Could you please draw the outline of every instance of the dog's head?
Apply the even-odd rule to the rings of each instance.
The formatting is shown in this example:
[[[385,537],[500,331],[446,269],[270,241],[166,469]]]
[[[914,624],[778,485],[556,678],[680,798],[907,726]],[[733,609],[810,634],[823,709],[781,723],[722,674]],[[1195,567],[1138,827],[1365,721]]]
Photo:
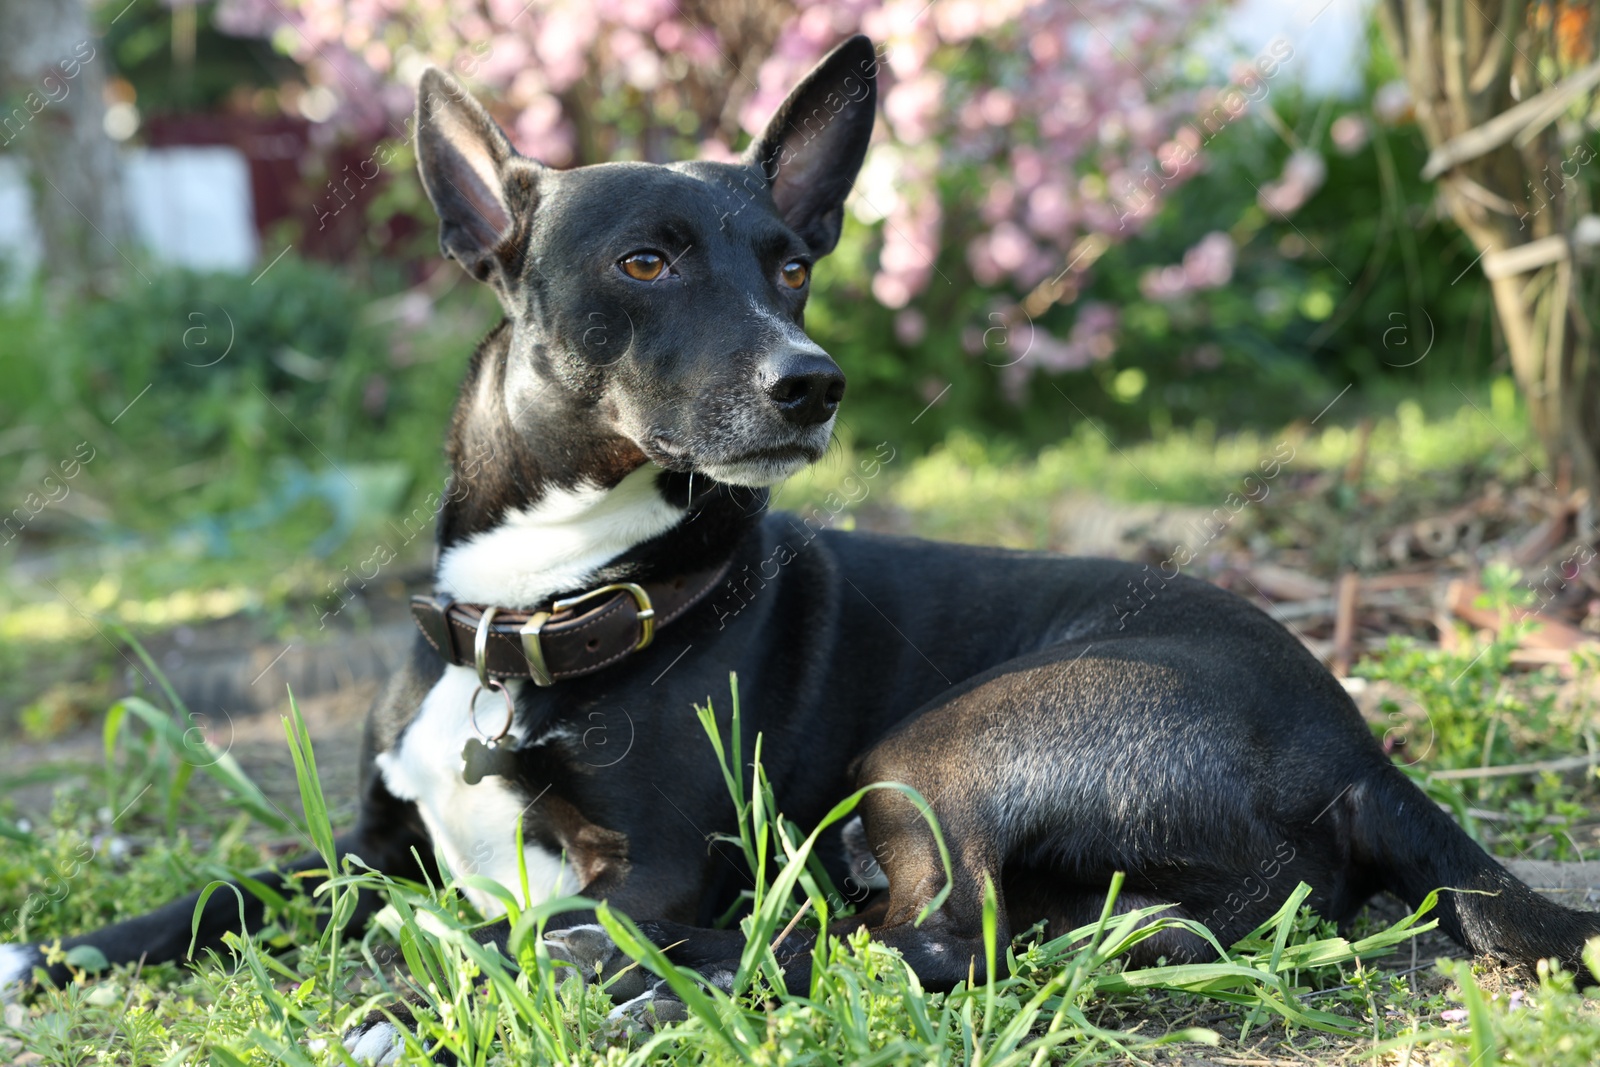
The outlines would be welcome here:
[[[823,455],[846,382],[837,364],[802,331],[813,265],[839,241],[845,198],[865,155],[874,119],[876,58],[869,40],[858,36],[837,47],[802,81],[738,163],[610,163],[557,171],[519,155],[485,110],[449,76],[429,69],[419,89],[417,141],[421,178],[441,220],[441,250],[494,290],[505,310],[511,332],[500,396],[515,429],[531,438],[548,431],[553,419],[582,419],[587,435],[609,438],[628,456],[735,485],[768,486]]]

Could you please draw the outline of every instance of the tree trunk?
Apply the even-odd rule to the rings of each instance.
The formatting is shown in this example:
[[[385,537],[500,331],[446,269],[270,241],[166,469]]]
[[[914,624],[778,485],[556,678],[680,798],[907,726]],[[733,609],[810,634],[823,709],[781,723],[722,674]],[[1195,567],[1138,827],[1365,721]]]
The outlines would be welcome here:
[[[1600,73],[1595,57],[1600,23],[1584,3],[1516,0],[1384,0],[1378,6],[1380,24],[1409,84],[1419,124],[1432,151],[1423,176],[1438,179],[1444,204],[1480,251],[1478,264],[1489,281],[1515,377],[1526,400],[1532,425],[1553,462],[1569,461],[1575,482],[1600,495],[1600,349],[1588,309],[1596,306],[1595,227],[1589,188],[1600,168],[1589,131]]]
[[[85,0],[3,0],[0,4],[0,95],[10,109],[0,116],[0,148],[19,153],[28,161],[46,276],[74,291],[103,290],[132,267],[133,254],[114,144],[104,132],[104,90],[109,58],[91,26]]]

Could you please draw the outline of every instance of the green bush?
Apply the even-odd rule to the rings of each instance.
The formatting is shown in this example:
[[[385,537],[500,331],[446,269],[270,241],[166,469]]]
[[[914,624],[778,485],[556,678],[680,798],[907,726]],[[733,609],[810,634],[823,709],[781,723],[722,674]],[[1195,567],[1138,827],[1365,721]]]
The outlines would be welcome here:
[[[1162,212],[1134,239],[1112,248],[1095,264],[1088,287],[1071,303],[1053,305],[1035,325],[1065,340],[1086,308],[1107,304],[1118,312],[1115,354],[1076,372],[1031,374],[1018,399],[1006,395],[1004,365],[1030,343],[1027,323],[1000,327],[996,313],[1016,296],[975,286],[956,242],[950,241],[928,292],[912,305],[926,322],[925,337],[910,345],[896,338],[893,312],[875,303],[868,290],[879,237],[866,227],[847,225],[843,246],[820,270],[807,325],[851,376],[843,423],[862,441],[891,437],[920,450],[959,430],[1033,449],[1060,440],[1089,418],[1123,442],[1203,420],[1217,427],[1262,429],[1313,416],[1347,384],[1391,394],[1482,382],[1492,369],[1491,308],[1480,276],[1458,279],[1474,254],[1454,226],[1433,217],[1431,188],[1417,178],[1426,153],[1415,127],[1384,127],[1359,109],[1288,97],[1272,99],[1287,127],[1324,153],[1328,178],[1290,219],[1271,219],[1257,204],[1257,189],[1280,174],[1291,148],[1262,122],[1242,121],[1222,131],[1205,150],[1206,170],[1173,194]],[[1185,252],[1213,231],[1230,234],[1239,251],[1229,283],[1158,301],[1140,292],[1144,272],[1182,262]],[[1373,136],[1349,157],[1332,150],[1325,131],[1342,112],[1363,120]],[[974,203],[983,192],[980,174],[948,177],[947,225],[960,226],[957,205]],[[936,406],[911,422],[948,385]]]
[[[95,519],[103,537],[194,528],[227,551],[229,538],[265,529],[290,512],[308,507],[348,528],[351,508],[391,510],[419,480],[434,488],[442,475],[441,442],[456,383],[471,348],[465,336],[437,342],[431,334],[374,322],[373,296],[346,281],[342,271],[286,256],[259,277],[145,269],[148,285],[134,281],[112,299],[57,312],[42,297],[0,308],[9,380],[0,408],[11,446],[0,458],[0,482],[19,500],[60,460],[85,443],[95,456],[72,486],[102,506],[59,509],[42,517],[43,532],[71,517]],[[474,331],[483,319],[474,304],[465,310]]]

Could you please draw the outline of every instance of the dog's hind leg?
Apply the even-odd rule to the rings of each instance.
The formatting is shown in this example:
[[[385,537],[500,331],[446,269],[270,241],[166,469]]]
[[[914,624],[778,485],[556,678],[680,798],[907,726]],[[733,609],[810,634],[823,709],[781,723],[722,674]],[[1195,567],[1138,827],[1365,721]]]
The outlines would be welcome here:
[[[942,778],[897,761],[886,751],[868,755],[858,777],[861,782],[896,782],[914,787],[928,803],[926,809],[898,790],[879,789],[866,794],[860,808],[872,858],[888,881],[888,897],[863,913],[831,923],[831,933],[842,936],[866,924],[874,939],[898,950],[926,988],[944,991],[969,978],[982,983],[987,977],[984,922],[985,895],[992,889],[995,902],[995,943],[1001,956],[1010,939],[1010,921],[1001,874],[1004,857],[999,851],[999,838],[982,821],[981,812],[967,802],[971,789],[948,791]],[[798,954],[785,945],[785,977],[790,986],[809,985],[809,953]],[[951,866],[947,898],[919,924],[923,911],[947,885],[946,873],[929,817],[936,820],[947,849]]]
[[[1002,954],[1012,932],[1045,918],[1056,936],[1098,917],[1114,872],[1128,875],[1118,913],[1143,905],[1172,904],[1165,917],[1194,918],[1248,871],[1243,858],[1270,853],[1275,831],[1236,765],[1246,751],[1213,716],[1179,711],[1198,704],[1181,671],[1150,673],[1141,686],[1121,683],[1136,670],[1122,658],[1085,657],[1051,649],[969,684],[915,716],[863,756],[854,772],[857,783],[899,783],[916,789],[926,807],[898,789],[873,789],[860,805],[866,842],[889,884],[887,907],[869,927],[874,939],[897,949],[930,990],[986,978],[985,896],[993,886],[997,956]],[[1197,934],[1171,927],[1141,948],[1174,959],[1215,955]],[[930,818],[936,821],[951,859],[948,883]],[[808,960],[792,956],[791,988],[803,983]],[[919,924],[918,919],[947,887],[947,898]],[[1173,766],[1171,752],[1187,752],[1186,765]],[[1280,896],[1295,884],[1274,885]]]

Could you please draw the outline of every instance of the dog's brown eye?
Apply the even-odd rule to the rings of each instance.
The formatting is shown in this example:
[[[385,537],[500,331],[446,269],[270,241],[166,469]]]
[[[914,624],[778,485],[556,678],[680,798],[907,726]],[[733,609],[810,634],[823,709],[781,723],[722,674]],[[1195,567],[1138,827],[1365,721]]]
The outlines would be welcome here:
[[[791,289],[800,289],[805,283],[808,276],[808,266],[804,263],[797,260],[786,263],[781,270],[781,277],[784,284]]]
[[[643,251],[633,253],[623,258],[620,264],[625,273],[634,279],[647,282],[656,280],[663,272],[666,265],[663,257],[653,252]]]

